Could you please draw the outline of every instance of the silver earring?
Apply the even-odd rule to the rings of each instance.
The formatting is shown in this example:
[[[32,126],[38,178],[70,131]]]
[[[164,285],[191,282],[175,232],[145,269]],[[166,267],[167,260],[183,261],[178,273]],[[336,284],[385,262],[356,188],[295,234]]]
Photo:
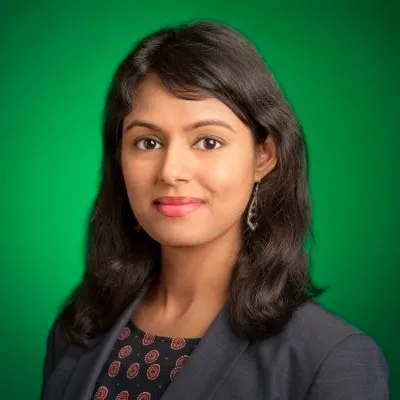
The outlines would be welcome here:
[[[259,182],[256,182],[254,190],[253,197],[248,210],[247,217],[247,223],[250,229],[250,230],[255,231],[258,226],[257,219],[258,192]]]

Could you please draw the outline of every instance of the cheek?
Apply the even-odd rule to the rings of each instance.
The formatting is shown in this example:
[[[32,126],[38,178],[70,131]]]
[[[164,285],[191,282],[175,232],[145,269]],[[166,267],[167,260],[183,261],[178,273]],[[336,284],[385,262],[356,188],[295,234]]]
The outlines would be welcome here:
[[[235,188],[239,185],[245,185],[248,181],[253,179],[254,175],[254,152],[249,141],[241,141],[233,145],[219,158],[217,158],[215,162],[210,167],[214,172],[215,179],[221,182],[221,184],[225,184],[225,186]]]
[[[209,173],[213,176],[214,180],[219,182],[227,186],[234,185],[241,182],[251,179],[254,173],[254,169],[251,162],[235,162],[229,163],[222,161],[215,163],[208,166]]]
[[[152,180],[152,173],[151,169],[147,165],[146,168],[138,162],[123,162],[122,165],[123,176],[125,184],[128,197],[131,205],[135,212],[139,210],[138,209],[143,207],[143,201],[148,199],[146,193],[150,191],[149,184]]]
[[[247,204],[254,182],[254,163],[252,157],[243,157],[243,151],[239,151],[234,154],[228,154],[226,159],[221,159],[213,163],[209,163],[207,169],[207,173],[209,185],[209,189],[212,195],[214,201],[214,207],[225,208],[227,212],[234,212],[233,208],[243,211]]]

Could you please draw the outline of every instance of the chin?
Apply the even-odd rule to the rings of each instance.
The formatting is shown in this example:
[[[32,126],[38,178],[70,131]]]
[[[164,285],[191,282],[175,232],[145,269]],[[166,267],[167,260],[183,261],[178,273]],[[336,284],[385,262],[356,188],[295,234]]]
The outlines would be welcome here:
[[[147,233],[156,241],[162,246],[173,247],[190,247],[199,246],[204,244],[212,240],[213,238],[192,229],[184,229],[186,230],[179,229],[173,230],[169,229],[162,232],[158,232],[153,230],[147,230]]]
[[[177,235],[176,236],[160,237],[155,238],[156,241],[162,246],[175,248],[188,247],[192,247],[199,246],[204,244],[209,241],[199,238],[191,237],[188,235],[183,236]]]

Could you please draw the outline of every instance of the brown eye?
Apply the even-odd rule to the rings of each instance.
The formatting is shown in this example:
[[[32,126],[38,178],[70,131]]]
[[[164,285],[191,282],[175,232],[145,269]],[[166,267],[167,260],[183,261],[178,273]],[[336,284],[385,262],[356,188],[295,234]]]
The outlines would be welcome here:
[[[196,144],[196,147],[202,150],[214,150],[222,146],[221,142],[218,140],[214,138],[210,137],[200,139]]]
[[[136,146],[141,150],[145,150],[143,151],[149,150],[153,150],[161,147],[161,143],[160,143],[156,140],[152,138],[142,138],[136,142]]]

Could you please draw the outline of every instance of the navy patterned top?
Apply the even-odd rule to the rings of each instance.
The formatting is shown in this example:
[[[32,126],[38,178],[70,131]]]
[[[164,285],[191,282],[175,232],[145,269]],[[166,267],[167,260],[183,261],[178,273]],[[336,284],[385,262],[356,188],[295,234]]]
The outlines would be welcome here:
[[[171,338],[151,335],[142,331],[129,320],[126,326],[122,329],[106,363],[98,378],[93,395],[92,400],[158,400],[182,368],[192,352],[201,339]]]

